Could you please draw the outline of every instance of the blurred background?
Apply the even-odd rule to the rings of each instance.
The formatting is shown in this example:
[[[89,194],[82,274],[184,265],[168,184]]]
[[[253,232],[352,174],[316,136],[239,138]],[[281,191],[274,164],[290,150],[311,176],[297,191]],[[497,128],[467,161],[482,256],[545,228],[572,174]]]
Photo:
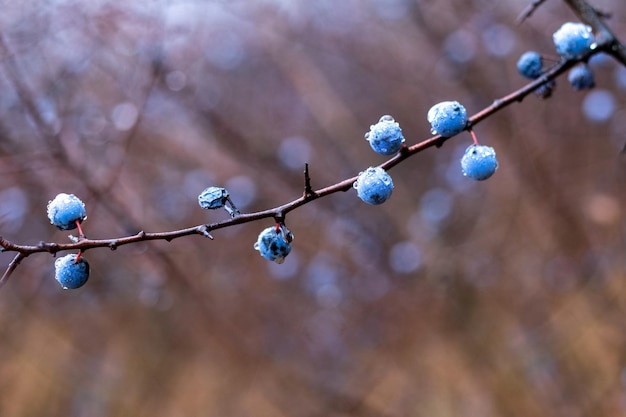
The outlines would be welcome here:
[[[197,236],[85,252],[93,270],[88,284],[76,291],[63,291],[54,279],[53,257],[38,253],[23,261],[0,292],[0,416],[392,416],[614,416],[626,414],[626,155],[626,70],[609,57],[595,56],[591,63],[597,86],[592,91],[574,92],[563,75],[547,101],[531,95],[474,127],[480,142],[495,148],[501,166],[495,176],[480,184],[463,177],[458,160],[472,140],[467,133],[412,157],[390,171],[396,186],[391,200],[378,207],[364,205],[353,190],[314,201],[287,215],[287,224],[295,235],[292,252],[282,266],[266,261],[252,247],[260,230],[273,224],[270,219],[215,231],[213,241]],[[88,238],[109,238],[177,229],[228,219],[226,211],[201,211],[196,196],[210,185],[225,186],[243,213],[276,207],[303,195],[303,163],[308,161],[314,189],[334,184],[386,159],[372,151],[363,136],[382,115],[391,114],[400,124],[409,146],[431,136],[425,114],[435,102],[458,99],[472,114],[527,83],[516,73],[516,59],[528,49],[555,57],[551,35],[562,23],[577,19],[562,1],[547,2],[519,27],[514,21],[530,1],[403,0],[115,1],[0,1],[0,235],[16,243],[67,242],[67,234],[48,224],[45,204],[59,192],[75,193],[86,203],[89,218],[82,224]],[[626,4],[620,0],[596,0],[597,8],[613,13],[608,23],[626,40]],[[3,271],[15,254],[0,253]]]

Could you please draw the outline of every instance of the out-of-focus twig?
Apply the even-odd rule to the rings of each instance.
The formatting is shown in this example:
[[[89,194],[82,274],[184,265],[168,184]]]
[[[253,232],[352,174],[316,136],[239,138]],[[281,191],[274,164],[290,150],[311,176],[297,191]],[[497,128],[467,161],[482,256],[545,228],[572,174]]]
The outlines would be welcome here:
[[[521,24],[535,12],[539,6],[545,2],[545,0],[535,0],[525,8],[520,14],[516,20],[516,24]]]
[[[6,283],[13,272],[17,267],[22,260],[27,256],[22,252],[18,252],[11,262],[9,264],[3,275],[0,279],[0,287],[1,287]]]

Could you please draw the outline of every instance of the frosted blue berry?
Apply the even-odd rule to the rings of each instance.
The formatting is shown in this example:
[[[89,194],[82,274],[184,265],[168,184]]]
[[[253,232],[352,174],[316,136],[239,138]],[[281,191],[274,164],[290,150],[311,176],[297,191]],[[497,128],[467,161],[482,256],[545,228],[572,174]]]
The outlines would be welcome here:
[[[446,102],[441,102],[431,107],[427,114],[427,119],[432,128],[431,131],[432,134],[439,134],[445,137],[451,137],[459,133],[464,130],[467,124],[467,116],[466,109],[458,101],[444,101]]]
[[[286,257],[291,251],[291,242],[293,239],[293,234],[283,225],[281,226],[273,226],[265,229],[258,235],[258,239],[254,244],[254,249],[259,251],[261,256],[268,260],[281,264],[283,263]]]
[[[523,76],[530,79],[535,79],[542,75],[543,61],[541,55],[536,52],[532,51],[528,51],[521,55],[517,63],[517,68],[519,73]]]
[[[568,75],[568,80],[575,90],[579,90],[590,89],[595,86],[595,80],[593,74],[587,65],[581,64],[571,69]]]
[[[201,208],[206,209],[214,209],[223,208],[233,217],[240,212],[237,209],[230,198],[228,191],[224,188],[212,186],[207,188],[200,193],[198,197],[198,202]]]
[[[552,94],[553,91],[556,86],[556,82],[554,80],[550,80],[542,84],[535,90],[534,89],[534,94],[540,97],[541,98],[545,99],[549,98]]]
[[[365,139],[369,142],[372,149],[376,152],[383,155],[391,155],[399,151],[402,145],[405,141],[398,123],[389,115],[386,115],[381,117],[378,123],[370,126],[370,131],[365,135]]]
[[[76,221],[81,223],[87,218],[85,206],[83,202],[73,194],[60,193],[52,200],[47,204],[47,214],[49,219],[52,224],[61,230],[72,230],[77,228]]]
[[[77,261],[77,254],[69,254],[55,260],[55,278],[64,289],[76,289],[84,285],[88,280],[90,269],[89,265],[85,258],[81,256]]]
[[[461,166],[464,175],[475,180],[485,180],[492,176],[498,167],[495,150],[492,147],[480,145],[472,144],[466,150],[461,160]]]
[[[590,48],[594,41],[594,38],[591,27],[582,23],[568,22],[560,27],[553,35],[553,40],[557,50],[557,53],[566,59],[575,59],[585,54]]]
[[[394,187],[391,176],[383,169],[379,167],[371,167],[360,173],[353,186],[357,191],[358,197],[363,201],[368,204],[376,205],[384,203],[391,195]]]

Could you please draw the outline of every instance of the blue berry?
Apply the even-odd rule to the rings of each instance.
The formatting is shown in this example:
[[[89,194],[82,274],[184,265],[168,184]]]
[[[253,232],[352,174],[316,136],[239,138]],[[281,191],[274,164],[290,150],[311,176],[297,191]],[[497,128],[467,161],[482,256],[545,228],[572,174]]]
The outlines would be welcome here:
[[[61,230],[72,230],[77,228],[76,221],[82,223],[87,217],[84,203],[73,194],[60,193],[52,200],[47,204],[47,214],[49,219],[52,224]]]
[[[55,278],[64,289],[76,289],[84,285],[88,280],[90,269],[88,262],[81,256],[76,262],[77,254],[69,254],[55,260]]]
[[[261,255],[266,259],[277,263],[282,264],[291,250],[291,242],[293,239],[293,234],[284,226],[274,226],[264,229],[259,235],[257,240],[254,244],[254,249],[259,251]]]
[[[383,169],[379,167],[371,167],[360,173],[353,186],[357,191],[358,197],[363,201],[368,204],[376,205],[384,203],[391,195],[394,187],[391,176]]]
[[[542,73],[543,61],[541,55],[536,52],[532,51],[528,51],[521,55],[517,63],[517,68],[519,73],[523,76],[530,79],[535,79],[539,77]]]
[[[228,191],[224,188],[212,186],[202,191],[198,197],[198,202],[201,208],[206,209],[217,209],[222,207],[233,217],[240,212],[238,210],[234,205],[229,195]]]
[[[590,89],[595,86],[595,82],[593,74],[587,65],[583,64],[575,67],[571,69],[568,75],[568,80],[575,90],[579,90]]]
[[[365,139],[369,141],[371,148],[376,152],[383,155],[391,155],[398,152],[405,140],[398,123],[389,115],[386,115],[381,117],[378,123],[370,126],[370,131],[365,135]]]
[[[560,27],[553,35],[553,40],[557,50],[558,54],[567,59],[575,59],[585,54],[590,48],[594,41],[594,37],[592,32],[592,28],[582,23],[567,22]]]
[[[464,130],[467,124],[467,116],[466,109],[458,101],[445,101],[437,104],[430,108],[427,115],[427,121],[432,125],[431,134],[439,134],[445,137],[451,137],[459,133]]]
[[[556,82],[554,80],[550,80],[542,84],[535,90],[534,89],[534,94],[540,97],[541,98],[545,99],[549,98],[552,94],[553,91],[556,86]]]
[[[492,176],[497,169],[498,165],[495,152],[493,148],[487,146],[472,144],[466,150],[464,155],[461,160],[462,171],[464,175],[475,180],[485,180]]]

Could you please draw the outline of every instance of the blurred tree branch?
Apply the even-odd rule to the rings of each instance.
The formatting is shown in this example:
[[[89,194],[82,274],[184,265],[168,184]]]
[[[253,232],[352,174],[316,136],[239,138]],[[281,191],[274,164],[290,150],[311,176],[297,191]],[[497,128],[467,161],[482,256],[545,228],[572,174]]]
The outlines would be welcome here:
[[[533,0],[520,14],[517,19],[517,23],[520,24],[522,23],[532,15],[545,1],[546,0]]]

